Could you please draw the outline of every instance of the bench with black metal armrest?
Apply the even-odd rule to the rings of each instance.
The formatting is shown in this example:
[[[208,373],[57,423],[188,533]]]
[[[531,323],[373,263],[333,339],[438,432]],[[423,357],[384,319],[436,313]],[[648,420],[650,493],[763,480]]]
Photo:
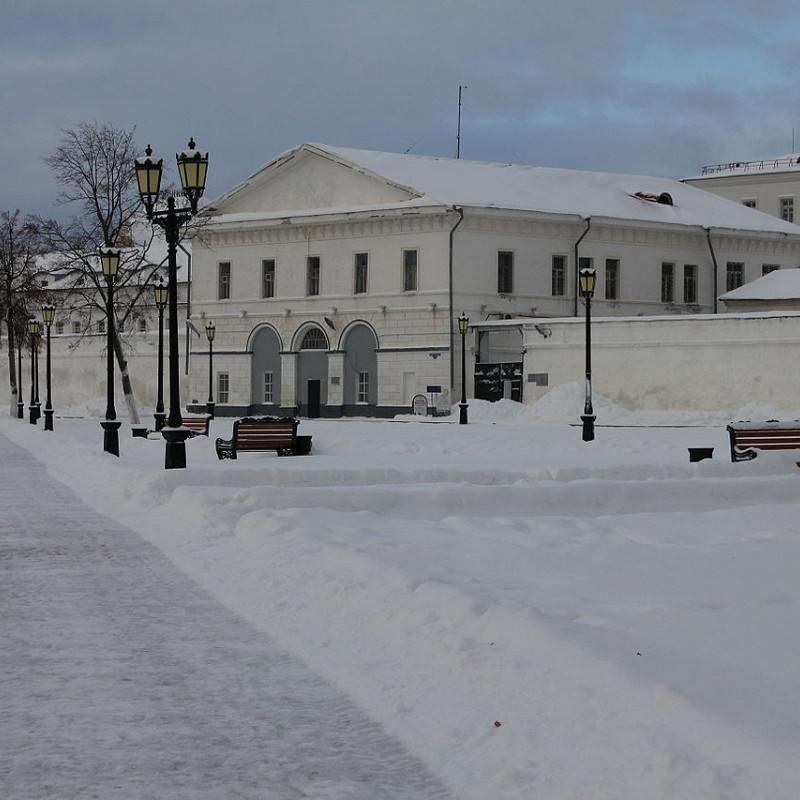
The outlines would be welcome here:
[[[185,427],[189,428],[191,432],[191,436],[195,436],[200,435],[209,436],[209,425],[211,417],[207,414],[202,416],[184,416],[182,420]]]
[[[275,451],[279,456],[309,454],[311,447],[311,436],[297,436],[298,419],[290,418],[261,417],[236,419],[233,424],[233,431],[231,439],[217,438],[216,443],[216,452],[219,459],[236,459],[239,452],[256,452]]]
[[[800,421],[782,422],[775,420],[768,420],[763,422],[742,421],[730,423],[727,427],[730,439],[731,459],[734,462],[756,459],[758,450],[773,450],[800,449]]]

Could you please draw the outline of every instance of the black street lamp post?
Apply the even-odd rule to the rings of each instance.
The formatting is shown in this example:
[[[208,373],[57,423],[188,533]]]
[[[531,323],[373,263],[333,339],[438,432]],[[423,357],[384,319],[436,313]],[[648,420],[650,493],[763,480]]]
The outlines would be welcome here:
[[[197,151],[194,141],[190,139],[188,149],[176,156],[183,193],[191,205],[176,209],[174,196],[167,197],[167,209],[154,209],[159,197],[163,163],[163,159],[152,159],[152,150],[148,144],[145,156],[136,159],[135,165],[139,192],[149,221],[160,226],[164,231],[168,249],[169,362],[170,392],[170,407],[166,424],[160,430],[166,442],[165,469],[186,468],[185,441],[190,432],[183,424],[180,405],[177,284],[177,247],[181,237],[181,227],[197,213],[198,202],[204,191],[208,164],[208,154]]]
[[[205,329],[209,345],[209,375],[208,382],[209,394],[206,406],[207,413],[211,419],[214,419],[215,402],[213,396],[213,343],[215,336],[215,326],[213,322],[208,322]]]
[[[121,424],[116,418],[114,383],[114,335],[115,331],[114,310],[114,281],[119,267],[120,257],[120,251],[108,248],[102,248],[99,253],[103,273],[106,279],[107,291],[106,295],[107,337],[107,356],[106,360],[107,376],[107,403],[105,415],[105,419],[101,424],[104,430],[104,451],[119,457],[119,428]]]
[[[46,431],[53,431],[53,415],[54,413],[51,398],[51,326],[54,320],[55,314],[55,305],[47,304],[42,307],[42,314],[46,329],[46,400],[44,410],[44,416],[45,420],[44,427]]]
[[[591,300],[595,291],[596,277],[596,269],[588,267],[580,269],[579,276],[580,294],[584,298],[586,311],[585,322],[585,399],[584,412],[581,417],[583,425],[582,432],[582,441],[592,441],[595,437],[595,417],[592,405],[591,362]]]
[[[154,286],[154,298],[158,311],[158,355],[157,400],[156,409],[154,414],[155,422],[155,430],[160,432],[164,427],[166,416],[163,399],[163,350],[164,328],[164,311],[168,301],[168,288],[161,278]]]
[[[23,337],[21,336],[16,337],[17,353],[17,359],[18,363],[17,370],[17,395],[18,399],[17,404],[17,415],[18,419],[24,419],[23,381],[22,374],[22,353]]]
[[[466,399],[466,367],[465,344],[465,339],[469,324],[469,319],[463,311],[458,318],[458,326],[461,337],[461,400],[459,404],[459,424],[468,424],[468,405]]]
[[[31,398],[29,408],[29,422],[34,425],[37,423],[40,416],[39,386],[38,375],[38,338],[40,334],[40,322],[34,318],[28,320],[28,329],[31,339]]]

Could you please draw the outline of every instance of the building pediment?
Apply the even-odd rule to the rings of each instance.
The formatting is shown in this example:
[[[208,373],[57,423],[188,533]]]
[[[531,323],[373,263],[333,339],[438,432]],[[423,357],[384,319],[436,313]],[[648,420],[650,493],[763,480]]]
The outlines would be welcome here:
[[[340,209],[361,208],[403,203],[420,198],[421,194],[413,189],[393,182],[317,145],[304,144],[274,159],[236,187],[212,203],[205,212],[216,216],[302,212],[335,212]]]

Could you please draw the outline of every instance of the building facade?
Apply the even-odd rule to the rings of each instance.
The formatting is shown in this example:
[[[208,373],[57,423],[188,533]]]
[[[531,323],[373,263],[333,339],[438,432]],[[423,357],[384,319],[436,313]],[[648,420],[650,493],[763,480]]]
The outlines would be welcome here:
[[[577,269],[592,265],[598,272],[598,289],[593,306],[598,316],[621,316],[714,313],[719,295],[771,267],[800,265],[800,228],[672,180],[642,176],[612,175],[372,152],[305,144],[276,158],[204,210],[207,220],[193,242],[192,321],[199,330],[210,319],[217,325],[212,382],[218,414],[389,415],[410,411],[415,396],[434,400],[460,386],[460,338],[455,320],[463,310],[473,322],[521,316],[537,320],[583,314],[577,290]],[[523,401],[522,367],[525,345],[520,336],[496,333],[468,351],[469,394],[494,399],[505,395]],[[189,397],[203,399],[209,379],[206,361],[194,358]]]

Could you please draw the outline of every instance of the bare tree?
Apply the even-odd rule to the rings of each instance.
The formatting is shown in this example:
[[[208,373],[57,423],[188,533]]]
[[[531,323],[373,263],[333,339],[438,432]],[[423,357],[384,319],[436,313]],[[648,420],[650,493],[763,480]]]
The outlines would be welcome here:
[[[16,360],[17,351],[24,344],[28,318],[38,315],[38,311],[46,296],[46,292],[36,281],[37,272],[41,271],[41,265],[36,262],[41,253],[40,239],[37,228],[31,220],[23,218],[19,210],[0,212],[0,307],[7,331],[7,350],[12,410],[21,396],[21,376],[17,375]]]
[[[60,205],[70,205],[78,212],[68,221],[38,218],[37,223],[44,241],[51,252],[57,253],[59,266],[66,274],[66,282],[61,281],[73,299],[90,312],[84,316],[86,333],[91,323],[92,312],[103,316],[106,312],[106,281],[99,269],[98,252],[102,246],[122,249],[122,258],[115,286],[115,305],[114,346],[131,423],[137,426],[139,417],[128,369],[125,346],[119,332],[135,324],[144,313],[149,283],[158,267],[147,258],[153,234],[151,226],[142,226],[135,231],[131,221],[140,205],[133,163],[138,151],[134,138],[135,130],[122,130],[110,124],[93,122],[66,129],[56,151],[45,159],[62,188],[57,201]]]

